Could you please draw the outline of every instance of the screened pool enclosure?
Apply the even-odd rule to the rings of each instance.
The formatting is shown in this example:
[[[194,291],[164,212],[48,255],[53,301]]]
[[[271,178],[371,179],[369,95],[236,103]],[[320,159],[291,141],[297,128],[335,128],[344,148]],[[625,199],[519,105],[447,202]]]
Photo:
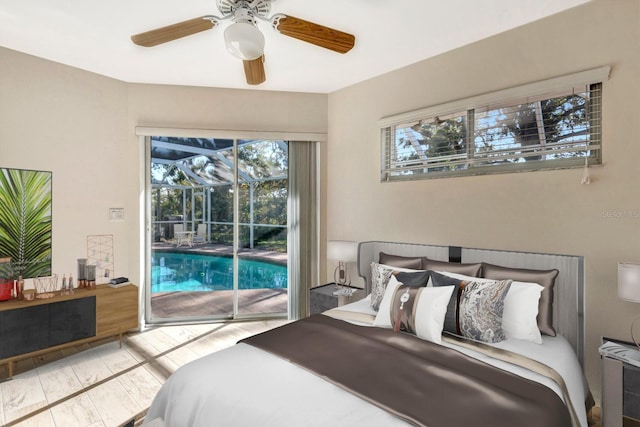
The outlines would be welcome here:
[[[149,210],[151,249],[150,288],[148,298],[151,308],[151,321],[199,318],[223,318],[287,313],[287,210],[288,188],[288,142],[280,140],[249,140],[152,136],[147,140],[150,157],[150,197]],[[268,264],[274,264],[284,268],[284,273],[274,274]],[[228,259],[223,263],[219,262],[221,257]]]

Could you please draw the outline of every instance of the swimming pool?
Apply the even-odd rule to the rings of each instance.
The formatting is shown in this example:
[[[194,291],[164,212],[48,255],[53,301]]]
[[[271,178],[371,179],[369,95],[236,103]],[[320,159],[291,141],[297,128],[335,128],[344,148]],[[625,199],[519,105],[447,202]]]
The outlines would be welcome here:
[[[202,291],[233,290],[233,258],[221,256],[172,252],[154,252],[152,257],[151,280],[151,293],[183,291]],[[238,289],[287,288],[287,266],[266,262],[240,258],[238,262],[239,275],[238,280]]]

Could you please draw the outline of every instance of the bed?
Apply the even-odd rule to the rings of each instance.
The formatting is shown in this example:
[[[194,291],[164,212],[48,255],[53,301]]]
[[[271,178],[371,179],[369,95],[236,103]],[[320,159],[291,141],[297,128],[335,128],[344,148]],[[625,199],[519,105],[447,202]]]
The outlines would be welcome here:
[[[358,270],[368,297],[359,301],[303,319],[247,339],[230,348],[202,358],[177,369],[156,395],[143,424],[149,426],[408,426],[452,427],[475,425],[510,426],[587,427],[587,413],[593,402],[582,372],[583,332],[583,257],[374,241],[359,243]]]

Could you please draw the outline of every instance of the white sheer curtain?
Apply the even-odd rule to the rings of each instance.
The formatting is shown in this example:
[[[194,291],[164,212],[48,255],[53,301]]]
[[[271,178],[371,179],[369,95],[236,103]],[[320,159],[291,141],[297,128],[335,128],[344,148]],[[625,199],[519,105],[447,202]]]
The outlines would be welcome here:
[[[318,143],[309,142],[289,141],[289,198],[288,207],[289,225],[288,242],[289,300],[289,319],[294,320],[307,316],[309,308],[309,291],[311,287],[318,279],[318,178]]]

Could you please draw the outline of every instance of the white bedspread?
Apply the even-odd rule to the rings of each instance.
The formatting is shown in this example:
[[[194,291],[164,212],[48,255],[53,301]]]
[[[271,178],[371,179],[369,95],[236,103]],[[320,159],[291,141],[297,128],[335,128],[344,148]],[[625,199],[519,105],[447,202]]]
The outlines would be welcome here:
[[[248,345],[243,343],[201,358],[178,369],[163,386],[154,400],[143,425],[153,424],[167,427],[256,426],[272,427],[315,426],[407,426],[405,422],[305,370],[278,357]],[[544,337],[542,345],[520,340],[506,340],[495,346],[522,354],[552,367],[564,378],[582,427],[588,426],[584,409],[585,389],[581,368],[570,345],[563,337]],[[493,365],[547,385],[562,397],[560,389],[553,381],[520,367],[492,359],[482,354],[447,343],[442,343]],[[374,314],[366,299],[340,308],[366,314]],[[355,364],[358,360],[344,360],[345,364]]]

